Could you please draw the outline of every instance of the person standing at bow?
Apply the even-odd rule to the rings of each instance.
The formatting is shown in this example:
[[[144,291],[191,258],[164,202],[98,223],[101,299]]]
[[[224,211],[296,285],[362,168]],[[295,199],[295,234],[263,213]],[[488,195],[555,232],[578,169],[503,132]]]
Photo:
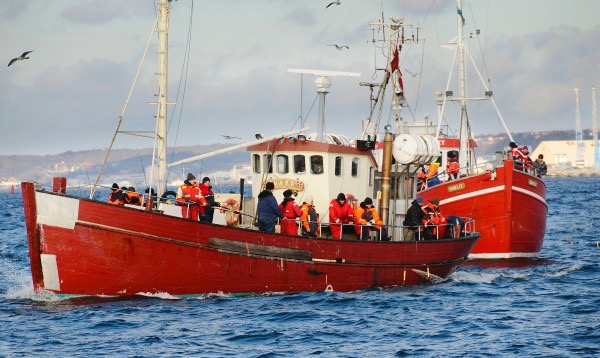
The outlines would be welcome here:
[[[214,207],[220,205],[215,202],[214,195],[210,181],[210,177],[204,177],[201,184],[199,185],[199,189],[202,197],[204,197],[207,205],[200,207],[200,221],[205,222],[212,223],[214,214]]]
[[[333,199],[330,204],[329,213],[329,222],[331,234],[333,239],[341,240],[342,236],[342,225],[351,223],[354,218],[353,211],[350,205],[346,202],[346,197],[343,193],[339,193],[336,199]]]
[[[301,217],[302,211],[295,202],[295,199],[292,197],[293,191],[288,189],[283,192],[284,200],[280,203],[279,208],[285,218],[281,222],[281,234],[290,235],[297,235],[298,231],[296,223],[296,218]]]
[[[183,184],[178,189],[176,197],[176,203],[178,206],[182,206],[182,217],[190,220],[199,221],[200,204],[204,201],[201,195],[200,190],[196,184],[196,179],[194,175],[190,173],[188,173],[187,177]]]
[[[318,215],[314,206],[313,203],[314,200],[312,195],[306,195],[303,203],[301,207],[302,214],[300,219],[302,226],[302,235],[307,237],[316,238],[318,234],[319,223],[318,220]]]
[[[278,218],[283,220],[283,215],[277,204],[277,202],[272,192],[274,189],[274,182],[267,182],[263,191],[259,193],[258,197],[257,212],[257,222],[259,231],[269,233],[273,233],[275,230],[275,220]]]
[[[543,154],[539,154],[537,159],[533,162],[533,167],[535,170],[539,178],[547,174],[547,166],[543,158],[544,158]]]

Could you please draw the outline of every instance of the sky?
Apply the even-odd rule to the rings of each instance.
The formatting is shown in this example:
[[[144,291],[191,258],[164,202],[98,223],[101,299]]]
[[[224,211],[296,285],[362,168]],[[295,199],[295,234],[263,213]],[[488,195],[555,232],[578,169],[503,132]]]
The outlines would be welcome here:
[[[381,82],[388,50],[381,48],[381,32],[369,28],[368,23],[394,17],[419,27],[418,42],[404,44],[401,59],[407,105],[402,115],[406,121],[428,117],[437,121],[435,91],[445,91],[453,53],[440,47],[456,35],[456,2],[429,0],[342,0],[340,5],[325,6],[332,1],[310,0],[222,0],[218,1],[180,0],[172,2],[169,41],[169,101],[177,104],[169,107],[169,145],[185,146],[228,142],[222,135],[242,138],[229,141],[234,144],[252,140],[255,133],[273,135],[299,128],[301,119],[316,132],[318,112],[313,76],[286,72],[289,68],[312,69],[361,73],[361,77],[334,77],[325,103],[326,132],[343,134],[352,139],[360,135],[361,123],[370,113],[369,89],[360,82]],[[156,35],[153,39],[130,102],[128,95],[153,28],[156,8],[152,0],[5,0],[0,3],[0,46],[5,63],[31,49],[30,58],[0,69],[1,110],[0,115],[0,155],[43,155],[108,148],[126,103],[122,131],[150,131],[154,129],[156,81]],[[592,128],[591,86],[600,86],[600,1],[596,0],[464,0],[465,33],[481,33],[467,40],[470,51],[492,92],[510,132],[574,130],[576,119],[574,88],[580,88],[580,115],[583,129]],[[476,135],[504,132],[496,117],[487,114],[489,104],[478,103],[468,112]],[[149,148],[153,144],[146,138],[118,135],[115,148]],[[469,84],[469,94],[480,97],[484,90],[479,83]],[[382,126],[391,120],[387,98],[381,116]],[[452,112],[444,117],[452,131],[457,129]],[[349,49],[337,50],[332,44],[347,45]],[[448,87],[458,93],[457,84]]]

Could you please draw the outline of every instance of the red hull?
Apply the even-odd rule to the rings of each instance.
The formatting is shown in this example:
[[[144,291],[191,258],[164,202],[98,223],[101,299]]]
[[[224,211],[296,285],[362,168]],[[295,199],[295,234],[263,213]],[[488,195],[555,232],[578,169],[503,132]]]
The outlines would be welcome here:
[[[543,181],[538,178],[522,172],[513,170],[513,160],[506,160],[503,166],[496,168],[495,177],[489,172],[446,182],[423,191],[419,194],[426,200],[436,197],[440,199],[440,209],[445,216],[454,215],[470,217],[475,219],[477,231],[481,233],[481,238],[475,246],[469,257],[474,258],[494,258],[537,257],[541,250],[544,238],[548,208],[545,199],[546,187]]]
[[[36,292],[47,290],[57,294],[74,295],[129,295],[164,292],[175,295],[219,293],[302,292],[327,290],[350,291],[368,288],[423,284],[449,275],[464,261],[480,236],[475,232],[465,238],[430,242],[379,242],[339,241],[266,234],[251,230],[194,222],[155,213],[115,206],[95,201],[36,191],[32,183],[23,183],[22,188],[33,281]]]

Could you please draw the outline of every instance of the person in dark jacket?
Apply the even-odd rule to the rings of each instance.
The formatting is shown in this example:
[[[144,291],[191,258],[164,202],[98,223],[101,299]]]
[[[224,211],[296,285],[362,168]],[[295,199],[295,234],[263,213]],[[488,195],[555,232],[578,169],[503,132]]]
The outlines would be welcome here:
[[[419,229],[423,226],[422,219],[425,215],[425,214],[422,208],[423,201],[422,197],[418,196],[415,200],[413,200],[406,214],[405,218],[403,222],[403,235],[404,241],[414,241],[418,237],[418,233]]]
[[[267,182],[263,191],[258,195],[257,214],[258,231],[269,233],[273,233],[275,229],[275,222],[276,218],[283,219],[283,215],[272,192],[274,189],[274,184],[271,182]]]
[[[543,158],[543,154],[539,154],[537,159],[533,162],[533,168],[534,168],[536,172],[538,177],[541,178],[542,176],[547,174],[547,166]]]

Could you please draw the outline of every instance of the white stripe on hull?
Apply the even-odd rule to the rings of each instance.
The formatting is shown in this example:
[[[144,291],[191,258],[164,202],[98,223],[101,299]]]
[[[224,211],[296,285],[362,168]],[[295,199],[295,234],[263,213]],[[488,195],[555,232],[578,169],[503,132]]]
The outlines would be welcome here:
[[[60,291],[60,281],[58,275],[58,270],[57,268],[56,255],[42,254],[40,256],[42,268],[44,287],[45,289]]]
[[[470,259],[499,259],[522,258],[535,258],[539,256],[540,252],[511,252],[507,253],[485,253],[471,254],[467,257]]]

